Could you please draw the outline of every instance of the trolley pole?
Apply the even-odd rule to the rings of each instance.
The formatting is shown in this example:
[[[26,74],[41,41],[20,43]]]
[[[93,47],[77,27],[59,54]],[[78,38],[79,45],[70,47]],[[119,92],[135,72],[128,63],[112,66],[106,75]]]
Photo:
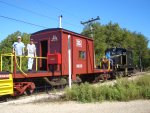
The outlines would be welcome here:
[[[91,18],[90,20],[83,22],[81,20],[81,24],[85,26],[86,25],[88,25],[90,28],[91,33],[91,37],[94,41],[94,37],[93,30],[92,23],[98,20],[100,20],[100,17],[98,16],[95,18]],[[95,58],[95,48],[94,51],[94,67],[96,67]]]

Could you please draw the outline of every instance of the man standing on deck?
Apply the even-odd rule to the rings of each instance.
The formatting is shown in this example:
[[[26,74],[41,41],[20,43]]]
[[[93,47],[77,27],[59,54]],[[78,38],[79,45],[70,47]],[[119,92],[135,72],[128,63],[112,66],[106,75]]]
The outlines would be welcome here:
[[[28,61],[28,71],[32,71],[33,63],[34,58],[32,57],[36,57],[36,49],[35,45],[32,38],[31,40],[30,38],[30,44],[27,44],[27,48],[28,58],[29,56]]]
[[[19,36],[17,37],[18,41],[16,42],[14,42],[12,46],[13,46],[13,52],[14,54],[14,51],[17,56],[21,56],[24,55],[24,50],[25,46],[23,42],[21,42],[21,36]]]

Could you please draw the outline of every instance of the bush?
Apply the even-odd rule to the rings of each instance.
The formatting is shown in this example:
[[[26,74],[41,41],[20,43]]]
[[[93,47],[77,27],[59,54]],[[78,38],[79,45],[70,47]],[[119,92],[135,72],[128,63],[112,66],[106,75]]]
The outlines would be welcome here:
[[[148,75],[146,75],[134,81],[128,81],[128,80],[123,78],[117,79],[117,82],[112,86],[105,85],[101,86],[95,87],[87,83],[79,85],[74,85],[73,84],[72,89],[66,88],[66,96],[65,96],[67,100],[71,100],[83,102],[100,102],[104,100],[113,101],[111,100],[123,101],[127,101],[137,99],[150,99],[150,76]]]
[[[145,75],[147,76],[144,76],[140,78],[136,81],[136,85],[140,87],[140,91],[141,97],[143,97],[145,99],[150,99],[150,76],[149,75]]]

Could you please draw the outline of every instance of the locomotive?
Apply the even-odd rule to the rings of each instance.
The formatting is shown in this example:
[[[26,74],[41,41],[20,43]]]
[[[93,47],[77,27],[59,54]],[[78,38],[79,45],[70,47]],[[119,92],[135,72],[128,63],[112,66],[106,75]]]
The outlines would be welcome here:
[[[109,55],[110,65],[113,70],[113,75],[116,76],[116,75],[123,76],[131,75],[133,73],[134,69],[135,65],[134,67],[133,60],[133,55],[132,50],[127,49],[123,48],[119,48],[115,47],[116,48],[108,48],[105,52],[106,57],[108,55]]]

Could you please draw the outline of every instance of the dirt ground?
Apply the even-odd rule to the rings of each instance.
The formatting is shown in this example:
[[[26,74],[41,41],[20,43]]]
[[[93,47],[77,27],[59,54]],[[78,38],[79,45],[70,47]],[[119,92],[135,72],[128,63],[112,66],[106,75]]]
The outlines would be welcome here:
[[[60,97],[64,95],[64,94],[63,90],[62,92],[58,92],[54,94],[53,93],[45,94],[37,94],[29,96],[18,98],[20,99],[13,100],[7,101],[9,102],[0,103],[0,113],[150,113],[150,100],[138,100],[126,102],[111,102],[93,103],[81,103],[69,101],[65,102],[60,102]],[[117,81],[115,80],[111,81],[109,81],[102,84],[112,85]],[[140,72],[140,74],[136,76],[130,77],[127,79],[133,80],[141,76],[142,75]],[[46,100],[56,100],[59,102],[46,102]],[[150,73],[146,73],[149,75],[150,75]],[[143,74],[145,74],[144,72]]]
[[[19,104],[7,104],[9,105],[4,104],[0,104],[0,113],[150,113],[150,100],[135,100],[137,101],[123,102],[111,102],[93,103],[86,103],[86,104],[74,102],[47,102],[37,103]]]

